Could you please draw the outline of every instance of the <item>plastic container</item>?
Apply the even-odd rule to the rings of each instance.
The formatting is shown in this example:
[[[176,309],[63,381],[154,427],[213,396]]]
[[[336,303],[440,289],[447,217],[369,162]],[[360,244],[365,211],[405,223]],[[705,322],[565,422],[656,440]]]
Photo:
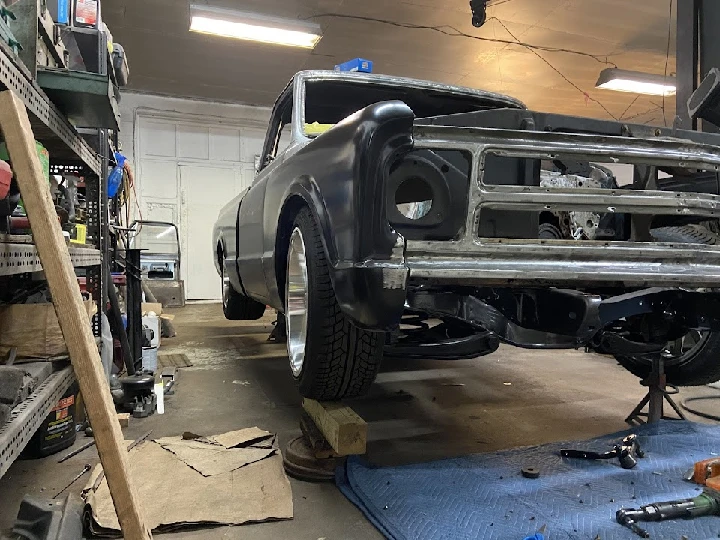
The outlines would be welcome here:
[[[63,25],[70,25],[71,0],[47,0],[47,6],[55,23]]]
[[[33,436],[23,452],[23,456],[36,458],[45,457],[56,453],[68,448],[74,444],[76,439],[76,401],[78,390],[77,384],[73,384],[53,409]]]
[[[118,152],[115,152],[115,157],[117,164],[111,172],[108,178],[108,198],[112,199],[117,195],[124,175],[124,166],[127,158]]]
[[[150,348],[143,348],[142,355],[142,367],[143,371],[151,372],[153,373],[157,370],[158,362],[158,347],[152,347]]]
[[[100,3],[99,0],[75,0],[73,18],[74,25],[82,27],[96,28],[98,24]]]
[[[71,236],[70,242],[76,244],[85,245],[87,238],[87,226],[83,224],[74,224],[74,232]]]
[[[36,141],[36,150],[42,166],[44,177],[50,182],[50,159],[48,151],[41,143]],[[11,163],[5,142],[0,143],[0,160],[4,160]]]

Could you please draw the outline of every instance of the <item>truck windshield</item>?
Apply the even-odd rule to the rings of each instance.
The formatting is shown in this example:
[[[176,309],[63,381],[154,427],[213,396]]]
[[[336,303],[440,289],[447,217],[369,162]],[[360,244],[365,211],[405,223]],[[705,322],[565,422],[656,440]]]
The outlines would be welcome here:
[[[407,104],[419,118],[450,114],[465,113],[502,107],[508,107],[510,103],[499,101],[491,97],[461,95],[430,88],[412,88],[376,83],[323,80],[310,80],[306,83],[305,120],[305,134],[310,137],[318,135],[359,110],[376,103],[385,101],[400,100]]]

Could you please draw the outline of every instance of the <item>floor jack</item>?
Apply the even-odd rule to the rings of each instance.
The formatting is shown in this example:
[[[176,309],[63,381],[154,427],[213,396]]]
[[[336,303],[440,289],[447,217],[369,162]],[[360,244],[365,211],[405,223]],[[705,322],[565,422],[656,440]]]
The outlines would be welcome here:
[[[667,380],[664,368],[664,360],[660,354],[653,361],[651,374],[640,383],[648,388],[648,393],[626,419],[625,422],[631,425],[639,425],[658,422],[663,419],[676,419],[687,420],[687,418],[672,398],[671,395],[677,393],[677,389],[671,392],[667,391]],[[665,416],[664,411],[664,405],[666,401],[680,418],[674,418]],[[643,412],[643,408],[648,407],[648,412]]]

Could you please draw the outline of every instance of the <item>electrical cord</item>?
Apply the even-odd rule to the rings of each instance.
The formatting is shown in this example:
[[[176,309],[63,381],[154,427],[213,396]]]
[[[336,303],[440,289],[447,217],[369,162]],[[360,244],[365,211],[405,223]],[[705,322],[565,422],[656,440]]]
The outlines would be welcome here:
[[[566,48],[536,45],[523,42],[515,38],[515,41],[505,39],[484,37],[468,34],[451,25],[441,25],[437,26],[398,22],[386,19],[364,16],[346,14],[331,12],[325,12],[305,17],[303,20],[326,18],[348,19],[383,24],[402,28],[411,29],[430,30],[451,37],[459,37],[463,38],[508,45],[516,45],[525,47],[531,50],[538,50],[546,52],[559,52],[591,58],[597,62],[617,68],[616,64],[608,60],[606,56],[596,55],[582,51]],[[488,20],[494,19],[503,24],[501,20],[491,16]],[[499,4],[491,4],[487,7],[493,7]],[[500,3],[505,3],[511,0],[505,0]]]
[[[491,17],[487,20],[496,20],[514,40],[476,36],[466,33],[451,25],[432,26],[398,22],[379,18],[328,12],[314,15],[304,19],[333,18],[356,20],[368,22],[374,22],[409,29],[431,30],[452,37],[461,37],[486,42],[522,46],[530,51],[546,64],[569,84],[577,90],[589,101],[596,103],[612,118],[617,121],[618,119],[609,109],[598,100],[594,98],[572,81],[557,68],[536,51],[553,52],[562,52],[591,58],[597,62],[618,68],[616,64],[607,60],[607,56],[604,60],[599,56],[576,50],[563,48],[535,45],[524,42],[517,38],[501,20],[496,17]]]
[[[638,94],[631,102],[626,108],[620,116],[618,120],[622,120],[627,113],[630,109],[637,101],[639,99],[640,95]]]
[[[631,120],[636,118],[654,113],[661,110],[663,108],[659,106],[657,106],[642,112],[627,117],[623,119],[626,120]]]
[[[597,104],[612,118],[617,121],[618,119],[613,113],[598,100],[592,97],[585,91],[572,81],[533,48],[523,45],[552,69],[569,84],[581,93],[585,98],[585,99],[593,102]],[[516,41],[520,45],[520,41],[501,20],[494,17],[490,18],[496,20]]]
[[[697,416],[711,420],[720,421],[720,416],[715,415],[698,410],[688,406],[688,403],[699,401],[716,400],[720,400],[720,394],[717,395],[693,397],[687,398],[680,403],[680,406],[687,411]]]

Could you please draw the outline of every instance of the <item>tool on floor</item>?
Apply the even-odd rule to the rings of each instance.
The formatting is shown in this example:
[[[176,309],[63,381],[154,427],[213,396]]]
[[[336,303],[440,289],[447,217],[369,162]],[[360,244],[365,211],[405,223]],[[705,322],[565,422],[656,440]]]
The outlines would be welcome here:
[[[641,448],[636,435],[632,434],[627,436],[609,452],[601,453],[580,450],[568,449],[564,449],[560,452],[563,457],[594,460],[604,460],[618,458],[623,469],[633,469],[637,464],[637,458],[644,458],[645,455]]]
[[[129,452],[148,438],[152,433],[152,429],[128,445],[127,452]],[[100,472],[100,473],[93,484],[92,491],[97,491],[101,483],[105,476],[104,470]]]
[[[175,395],[175,387],[177,380],[177,376],[178,372],[176,367],[170,366],[162,369],[161,376],[162,381],[165,395]]]
[[[70,483],[57,493],[53,498],[56,498],[62,494],[83,476],[93,468],[90,464],[86,464],[82,471],[72,479]]]
[[[715,457],[695,463],[694,467],[690,472],[686,478],[688,480],[715,490],[720,491],[720,457]]]
[[[69,453],[60,459],[57,463],[62,463],[79,454],[85,450],[95,445],[95,440],[91,440],[83,445],[77,449]]]
[[[643,506],[638,509],[622,509],[616,512],[616,519],[618,523],[628,528],[638,535],[643,538],[650,538],[650,534],[639,526],[637,522],[654,522],[678,519],[689,519],[703,516],[720,515],[720,492],[706,487],[702,494],[694,498],[672,501],[654,503]]]
[[[157,404],[157,398],[154,392],[155,379],[153,375],[145,373],[137,373],[139,374],[120,378],[119,381],[122,387],[122,396],[119,402],[125,410],[132,413],[134,418],[144,418],[150,416],[155,412]]]

